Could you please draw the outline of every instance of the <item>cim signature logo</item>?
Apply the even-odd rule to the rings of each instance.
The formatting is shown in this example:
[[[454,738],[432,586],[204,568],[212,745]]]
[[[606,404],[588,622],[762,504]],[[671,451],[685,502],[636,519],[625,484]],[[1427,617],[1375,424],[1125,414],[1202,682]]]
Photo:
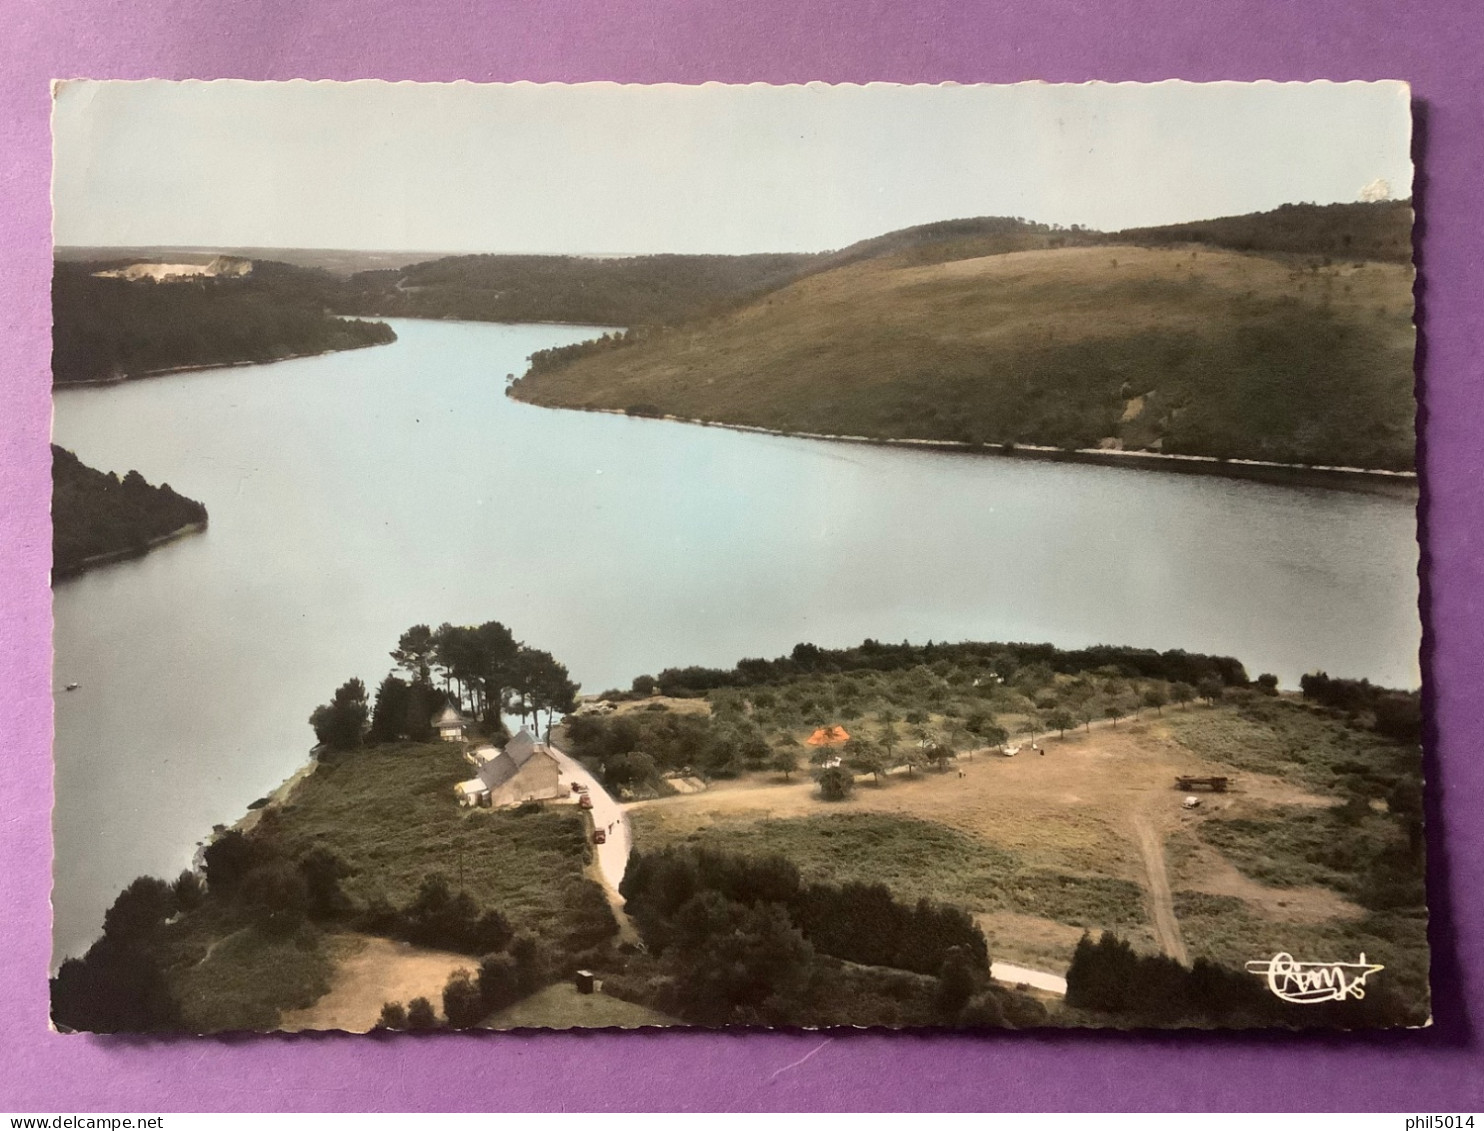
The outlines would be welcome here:
[[[1364,998],[1366,979],[1385,968],[1381,964],[1368,963],[1363,951],[1357,963],[1300,963],[1289,954],[1280,952],[1270,959],[1249,961],[1245,964],[1246,970],[1265,978],[1272,993],[1284,1001],[1299,1004],[1308,1004]]]

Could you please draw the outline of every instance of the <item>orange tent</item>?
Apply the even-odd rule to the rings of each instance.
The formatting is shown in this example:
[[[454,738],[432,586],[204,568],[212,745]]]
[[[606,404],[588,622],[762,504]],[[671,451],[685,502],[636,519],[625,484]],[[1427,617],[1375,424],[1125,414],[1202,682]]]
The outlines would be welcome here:
[[[848,741],[850,736],[840,725],[817,728],[806,740],[807,745],[815,747],[841,745]]]

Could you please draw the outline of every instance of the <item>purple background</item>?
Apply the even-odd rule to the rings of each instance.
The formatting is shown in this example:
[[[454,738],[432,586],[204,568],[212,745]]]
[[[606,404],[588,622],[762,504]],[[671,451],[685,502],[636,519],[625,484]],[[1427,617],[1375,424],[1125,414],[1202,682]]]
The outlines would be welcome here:
[[[1405,4],[1389,0],[1060,0],[815,3],[802,0],[523,0],[519,3],[369,0],[152,0],[0,0],[0,179],[0,313],[5,335],[0,390],[0,643],[0,852],[0,1111],[599,1109],[1462,1110],[1484,1108],[1484,1062],[1474,1030],[1484,998],[1484,762],[1471,739],[1484,730],[1479,638],[1484,602],[1475,531],[1483,530],[1484,402],[1478,395],[1484,302],[1483,135],[1484,20],[1476,0]],[[64,1037],[47,1031],[50,756],[48,442],[49,79],[169,77],[790,82],[1394,78],[1410,80],[1417,103],[1421,275],[1425,664],[1435,722],[1428,762],[1436,1026],[1427,1032],[1299,1038],[1190,1035],[608,1034],[368,1039],[329,1036],[157,1041]]]

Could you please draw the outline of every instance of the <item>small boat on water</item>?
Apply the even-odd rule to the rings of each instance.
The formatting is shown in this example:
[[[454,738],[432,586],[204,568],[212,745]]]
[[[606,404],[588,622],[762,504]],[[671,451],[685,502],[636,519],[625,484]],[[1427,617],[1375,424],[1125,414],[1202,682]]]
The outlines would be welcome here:
[[[74,682],[66,685],[65,690],[69,692],[79,689],[80,684]]]

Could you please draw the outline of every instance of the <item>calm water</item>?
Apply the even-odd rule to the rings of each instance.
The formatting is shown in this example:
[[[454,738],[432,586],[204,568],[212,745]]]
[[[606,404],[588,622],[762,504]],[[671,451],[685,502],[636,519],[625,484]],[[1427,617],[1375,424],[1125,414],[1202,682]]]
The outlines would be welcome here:
[[[1170,474],[839,445],[637,419],[537,409],[504,398],[504,380],[533,350],[592,336],[584,328],[405,321],[392,347],[58,394],[55,438],[96,468],[138,470],[208,504],[210,532],[58,586],[55,597],[56,685],[82,684],[56,701],[56,955],[84,950],[117,890],[138,874],[174,875],[215,823],[230,822],[301,764],[313,739],[306,718],[349,675],[379,682],[399,632],[412,623],[503,621],[526,641],[554,652],[590,692],[675,664],[729,665],[742,656],[782,654],[801,639],[837,646],[867,638],[1031,640],[1073,645],[1107,642],[1232,654],[1291,685],[1308,669],[1415,686],[1419,637],[1413,504],[1405,501]]]

